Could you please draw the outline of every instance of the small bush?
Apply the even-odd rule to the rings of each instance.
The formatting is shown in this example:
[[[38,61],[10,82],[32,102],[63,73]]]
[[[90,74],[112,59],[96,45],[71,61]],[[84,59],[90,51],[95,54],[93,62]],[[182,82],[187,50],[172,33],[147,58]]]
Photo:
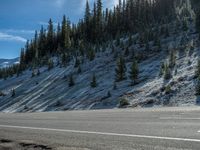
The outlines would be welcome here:
[[[166,94],[170,94],[172,90],[171,91],[171,86],[169,85],[165,87],[165,92]]]
[[[111,96],[111,95],[110,91],[108,91],[107,96],[109,99]]]
[[[170,69],[168,65],[165,66],[164,79],[167,80],[168,80],[172,78],[171,70]]]
[[[119,106],[120,107],[125,107],[131,104],[129,102],[128,100],[123,98],[124,99],[120,99]]]
[[[0,93],[0,98],[2,96],[6,96],[1,90]]]
[[[16,93],[15,94],[15,89],[12,89],[11,93],[12,91],[11,97],[15,97]]]

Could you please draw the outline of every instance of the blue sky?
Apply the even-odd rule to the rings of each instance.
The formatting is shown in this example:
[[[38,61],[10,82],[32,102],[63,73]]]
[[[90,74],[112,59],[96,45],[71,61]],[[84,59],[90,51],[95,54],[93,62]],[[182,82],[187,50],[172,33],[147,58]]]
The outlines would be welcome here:
[[[60,22],[64,13],[69,17],[72,22],[77,22],[83,16],[86,0],[1,0],[0,3],[0,58],[14,58],[19,56],[20,50],[24,46],[27,39],[31,39],[34,35],[34,31],[40,29],[41,25],[45,25],[51,17],[55,23]],[[119,0],[103,0],[103,4],[104,8],[114,6]],[[92,3],[93,5],[94,0],[89,0],[92,7]]]

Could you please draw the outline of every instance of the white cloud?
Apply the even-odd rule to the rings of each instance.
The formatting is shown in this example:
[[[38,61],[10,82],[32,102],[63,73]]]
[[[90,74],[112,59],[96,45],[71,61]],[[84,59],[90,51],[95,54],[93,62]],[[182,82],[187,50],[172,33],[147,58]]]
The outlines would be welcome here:
[[[56,7],[60,8],[64,5],[65,1],[66,0],[57,0],[55,1]]]
[[[26,39],[22,37],[9,34],[1,32],[0,33],[0,41],[13,41],[22,42],[26,42],[27,40]]]
[[[0,30],[6,33],[12,33],[17,34],[15,33],[26,34],[33,34],[36,32],[33,30],[23,30],[9,29],[4,29]]]

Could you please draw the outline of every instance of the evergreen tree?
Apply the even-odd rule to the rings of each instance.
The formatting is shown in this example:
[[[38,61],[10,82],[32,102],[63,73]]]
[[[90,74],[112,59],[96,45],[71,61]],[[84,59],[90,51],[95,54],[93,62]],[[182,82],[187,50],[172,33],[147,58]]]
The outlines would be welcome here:
[[[80,62],[78,58],[76,58],[74,67],[76,68],[80,66]]]
[[[163,75],[165,71],[165,64],[166,63],[162,62],[160,67],[160,71],[159,76],[163,76]]]
[[[54,32],[53,23],[51,19],[50,18],[49,22],[47,36],[47,48],[50,53],[52,53],[54,49],[54,44],[53,46],[54,42]]]
[[[79,65],[77,73],[80,74],[82,71],[81,66]]]
[[[196,13],[196,22],[195,20],[196,25],[196,29],[199,33],[200,31],[200,9],[198,9]]]
[[[65,14],[63,17],[62,26],[61,35],[61,39],[62,43],[61,44],[62,48],[66,50],[66,49],[70,48],[70,24],[68,20],[67,21]]]
[[[111,96],[110,90],[109,92],[108,90],[107,97],[108,98],[112,97]]]
[[[183,20],[182,25],[182,29],[183,31],[187,31],[188,29],[187,21],[185,20]]]
[[[165,80],[168,80],[172,77],[170,68],[168,64],[165,64],[164,77]]]
[[[90,84],[91,87],[93,88],[97,87],[96,77],[94,73],[92,79],[92,80]]]
[[[15,89],[12,89],[12,93],[11,97],[15,97],[16,93],[15,94]]]
[[[129,50],[128,46],[125,50],[124,55],[125,57],[129,56]]]
[[[196,78],[200,77],[200,59],[198,59],[198,61],[195,74]]]
[[[26,66],[25,57],[25,52],[23,48],[21,49],[20,60],[20,71],[19,69],[20,72],[24,70]]]
[[[129,34],[128,44],[130,47],[133,43],[132,36],[130,35]]]
[[[115,81],[114,83],[113,88],[113,90],[117,90],[117,86]]]
[[[62,63],[65,68],[67,64],[67,55],[68,54],[64,53],[62,55]]]
[[[103,22],[102,7],[102,0],[97,0],[97,38],[101,40],[102,38],[101,34],[102,35]]]
[[[137,83],[139,71],[138,65],[136,61],[133,61],[132,66],[131,64],[131,69],[129,73],[130,74],[129,77],[130,78],[132,82],[131,85],[135,85]]]
[[[37,76],[41,75],[40,74],[40,70],[38,68],[37,70]]]
[[[50,71],[54,66],[53,60],[49,59],[48,62],[48,71]]]
[[[176,58],[175,51],[170,51],[169,65],[170,68],[174,68],[176,64]]]
[[[95,52],[93,48],[90,48],[89,53],[88,55],[90,56],[88,56],[90,61],[93,61],[95,57]]]
[[[196,87],[196,95],[199,96],[200,94],[200,79],[198,77]]]
[[[89,40],[91,37],[91,30],[90,23],[91,25],[90,21],[91,23],[91,17],[90,8],[88,0],[86,1],[85,16],[84,15],[85,24],[86,28],[85,26],[86,30],[85,28],[86,37],[86,41],[90,41]]]
[[[125,79],[126,79],[126,68],[125,61],[122,56],[118,59],[117,64],[117,68],[115,69],[116,75],[116,82],[119,82]]]
[[[31,78],[32,76],[32,78],[35,77],[35,73],[33,69],[32,74]]]
[[[69,80],[69,87],[71,87],[75,85],[74,78],[73,80],[73,75],[70,75]]]

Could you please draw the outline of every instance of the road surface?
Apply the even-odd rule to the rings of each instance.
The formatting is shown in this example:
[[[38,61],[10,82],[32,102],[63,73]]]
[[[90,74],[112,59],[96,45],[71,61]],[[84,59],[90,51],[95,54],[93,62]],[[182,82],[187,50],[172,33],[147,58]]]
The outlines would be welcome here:
[[[26,113],[10,114],[0,113],[0,149],[5,149],[14,145],[12,144],[5,144],[7,139],[8,142],[15,142],[15,147],[17,143],[23,145],[22,143],[30,143],[44,147],[39,149],[41,149],[72,150],[129,150],[133,149],[144,150],[200,150],[200,107],[178,108],[174,107],[172,108],[164,108],[134,109],[123,109],[87,111],[50,112],[46,113]],[[35,149],[39,148],[35,145]]]

